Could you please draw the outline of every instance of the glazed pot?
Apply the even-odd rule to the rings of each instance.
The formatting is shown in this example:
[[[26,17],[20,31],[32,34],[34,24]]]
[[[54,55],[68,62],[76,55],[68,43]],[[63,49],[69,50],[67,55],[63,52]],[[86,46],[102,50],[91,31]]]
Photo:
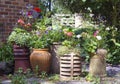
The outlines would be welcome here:
[[[33,50],[30,56],[30,61],[33,72],[36,72],[36,67],[38,67],[38,71],[39,75],[41,72],[45,72],[48,73],[50,69],[48,68],[50,68],[51,60],[51,55],[48,50],[49,49],[33,49]]]

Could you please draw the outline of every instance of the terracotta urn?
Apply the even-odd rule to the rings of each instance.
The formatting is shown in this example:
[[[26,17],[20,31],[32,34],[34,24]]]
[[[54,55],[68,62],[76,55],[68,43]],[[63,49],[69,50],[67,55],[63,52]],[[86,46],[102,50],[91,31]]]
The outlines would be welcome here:
[[[33,50],[30,56],[30,61],[33,72],[36,72],[36,67],[38,67],[38,73],[41,74],[39,73],[44,72],[48,73],[49,71],[50,66],[51,62],[51,54],[49,53],[49,49],[33,49]]]

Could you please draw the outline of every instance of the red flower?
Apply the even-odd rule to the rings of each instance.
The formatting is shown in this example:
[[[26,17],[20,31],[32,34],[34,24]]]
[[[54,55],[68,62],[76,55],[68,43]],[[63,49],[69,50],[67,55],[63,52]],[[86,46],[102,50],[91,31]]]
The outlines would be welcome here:
[[[30,12],[29,10],[27,13],[28,16],[31,16],[32,14],[31,10]]]
[[[35,7],[34,10],[37,12],[41,12],[41,9],[39,7]]]

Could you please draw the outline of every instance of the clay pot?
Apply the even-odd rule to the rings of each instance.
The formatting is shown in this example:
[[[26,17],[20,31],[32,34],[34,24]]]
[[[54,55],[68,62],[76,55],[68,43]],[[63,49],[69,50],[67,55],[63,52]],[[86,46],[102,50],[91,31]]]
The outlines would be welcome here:
[[[14,56],[15,64],[15,71],[18,71],[21,67],[25,73],[26,72],[28,68],[29,70],[30,68],[30,63],[29,58],[30,52],[28,47],[22,47],[18,45],[15,44],[13,47]]]
[[[33,51],[30,56],[30,61],[33,72],[36,72],[36,69],[37,65],[39,70],[38,71],[39,75],[41,72],[45,72],[48,73],[49,71],[51,60],[51,55],[48,51],[48,49],[33,49]]]

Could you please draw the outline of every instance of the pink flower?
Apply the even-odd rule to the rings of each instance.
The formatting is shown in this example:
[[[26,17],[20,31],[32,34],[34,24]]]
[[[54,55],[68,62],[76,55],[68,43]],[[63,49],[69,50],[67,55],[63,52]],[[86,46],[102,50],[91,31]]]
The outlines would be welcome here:
[[[73,36],[73,32],[68,32],[65,34],[69,37],[72,37]]]
[[[95,38],[99,32],[100,31],[96,30],[93,35]]]
[[[18,22],[19,23],[22,25],[26,24],[25,23],[22,19],[19,19]]]
[[[32,26],[29,22],[27,25],[28,26]]]

